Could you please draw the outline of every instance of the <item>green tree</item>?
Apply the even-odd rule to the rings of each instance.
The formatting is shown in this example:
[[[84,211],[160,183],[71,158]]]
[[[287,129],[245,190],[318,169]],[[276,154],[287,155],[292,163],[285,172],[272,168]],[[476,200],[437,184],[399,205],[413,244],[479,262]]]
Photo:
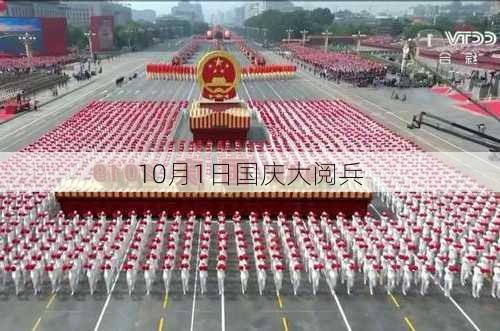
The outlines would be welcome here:
[[[396,36],[402,35],[404,27],[409,23],[407,21],[403,21],[399,19],[393,19],[391,23],[390,22],[391,28],[390,27],[391,35]]]
[[[402,35],[403,33],[404,38],[414,38],[417,36],[418,32],[425,29],[429,29],[433,28],[433,26],[425,23],[414,23],[404,27],[403,31]]]
[[[335,15],[331,13],[330,9],[326,8],[316,8],[308,13],[309,15],[309,20],[313,23],[317,24],[321,26],[326,26],[330,25],[335,17]]]
[[[78,49],[84,49],[87,45],[87,39],[82,29],[69,25],[67,27],[67,36],[68,44],[72,47],[74,47]]]

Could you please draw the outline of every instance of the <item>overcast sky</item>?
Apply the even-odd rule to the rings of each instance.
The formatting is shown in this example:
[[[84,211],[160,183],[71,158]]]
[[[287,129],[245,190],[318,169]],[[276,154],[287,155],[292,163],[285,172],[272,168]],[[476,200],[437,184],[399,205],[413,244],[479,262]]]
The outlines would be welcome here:
[[[405,10],[418,4],[446,4],[442,1],[361,1],[293,1],[294,4],[309,9],[317,7],[327,7],[334,11],[344,9],[348,9],[354,11],[360,11],[364,9],[372,13],[389,13],[394,15],[403,14]],[[156,11],[157,15],[169,14],[171,8],[177,4],[177,1],[163,0],[165,1],[125,1],[131,4],[132,9],[152,9]],[[225,11],[245,3],[247,1],[199,1],[202,5],[205,20],[210,20],[211,15],[217,13],[218,10]]]

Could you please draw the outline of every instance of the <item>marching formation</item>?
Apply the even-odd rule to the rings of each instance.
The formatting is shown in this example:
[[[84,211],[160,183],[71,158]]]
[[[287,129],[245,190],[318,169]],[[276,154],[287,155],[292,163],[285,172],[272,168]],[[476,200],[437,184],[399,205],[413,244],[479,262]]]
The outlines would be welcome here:
[[[163,64],[146,64],[146,73],[147,79],[152,80],[196,80],[196,67],[192,65],[182,65],[162,63]]]
[[[248,45],[245,41],[241,40],[239,40],[235,42],[239,49],[239,50],[253,65],[262,66],[266,65],[266,61],[263,55],[259,53]]]
[[[294,77],[296,70],[296,65],[286,65],[274,64],[272,65],[254,66],[246,67],[242,68],[242,79],[247,80],[279,80],[290,79]]]
[[[191,38],[182,48],[178,50],[172,58],[172,65],[182,65],[188,62],[188,60],[192,58],[192,57],[198,50],[202,41]]]
[[[84,217],[75,212],[69,217],[60,212],[53,218],[45,211],[35,212],[47,205],[46,196],[23,195],[19,203],[3,204],[0,233],[0,273],[4,290],[8,290],[11,283],[17,295],[31,291],[36,295],[48,284],[53,293],[65,287],[72,295],[82,289],[82,284],[88,284],[88,292],[93,296],[101,281],[107,293],[111,292],[121,273],[125,274],[129,294],[133,295],[138,277],[144,277],[146,295],[150,294],[160,273],[163,280],[163,288],[168,294],[174,273],[180,274],[183,295],[190,292],[194,273],[198,271],[201,294],[207,293],[207,281],[210,269],[216,271],[219,295],[223,293],[227,273],[239,272],[242,294],[246,293],[251,273],[255,275],[260,296],[265,292],[267,278],[271,276],[271,290],[282,294],[283,281],[288,278],[294,296],[305,281],[315,296],[318,292],[320,279],[324,278],[332,294],[343,287],[348,295],[364,284],[373,296],[378,289],[388,293],[400,291],[404,296],[412,292],[427,296],[430,286],[438,286],[446,296],[451,296],[454,286],[471,286],[472,297],[479,298],[488,282],[493,297],[500,298],[500,240],[498,234],[500,223],[500,210],[496,209],[492,196],[470,194],[463,195],[463,200],[428,197],[433,202],[417,205],[394,206],[398,216],[392,218],[384,212],[377,219],[370,214],[347,217],[341,213],[332,218],[324,212],[318,216],[311,212],[304,218],[296,212],[289,217],[282,213],[274,217],[265,212],[259,215],[253,211],[246,219],[236,211],[229,222],[222,211],[215,218],[207,211],[200,220],[192,211],[184,217],[177,211],[170,220],[164,211],[157,219],[147,210],[142,219],[133,211],[127,218],[118,211],[109,219],[103,212],[95,218],[90,211]],[[455,206],[449,217],[443,217],[441,209]],[[37,207],[30,210],[24,202],[38,200]],[[216,250],[210,249],[214,237]]]
[[[196,67],[191,65],[176,65],[164,63],[162,64],[146,64],[146,73],[147,79],[154,80],[196,80]],[[241,72],[243,80],[269,80],[274,79],[279,80],[289,79],[294,77],[296,70],[296,65],[265,65],[263,66],[257,66],[243,67]]]

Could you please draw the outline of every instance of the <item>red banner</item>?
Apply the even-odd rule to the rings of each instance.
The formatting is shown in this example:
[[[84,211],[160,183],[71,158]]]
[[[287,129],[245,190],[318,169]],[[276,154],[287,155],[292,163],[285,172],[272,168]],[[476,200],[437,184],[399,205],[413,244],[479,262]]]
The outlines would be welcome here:
[[[60,33],[66,31],[66,18],[50,18],[40,18],[41,22],[43,38],[43,45],[44,51],[43,55],[49,55],[54,56],[63,55],[67,53],[67,46],[66,33]]]
[[[112,16],[91,16],[92,52],[109,51],[113,50],[114,46],[114,37],[113,33],[114,23]]]

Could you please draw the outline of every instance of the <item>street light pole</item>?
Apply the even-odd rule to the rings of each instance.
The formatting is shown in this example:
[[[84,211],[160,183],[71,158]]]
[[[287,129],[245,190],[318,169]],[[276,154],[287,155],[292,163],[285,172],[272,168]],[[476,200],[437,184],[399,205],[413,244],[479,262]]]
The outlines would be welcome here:
[[[285,31],[287,32],[288,36],[287,42],[289,45],[291,38],[291,34],[293,31],[293,29],[289,28],[286,30]]]
[[[329,32],[328,28],[326,31],[321,34],[325,36],[325,42],[324,49],[325,47],[325,51],[326,53],[328,49],[329,37],[330,36],[334,34],[330,32]]]
[[[91,59],[93,59],[93,50],[92,37],[96,36],[96,33],[92,32],[93,31],[89,31],[83,34],[87,37],[89,45],[89,50]]]
[[[19,41],[23,42],[25,48],[25,52],[28,59],[29,66],[31,72],[32,66],[32,43],[35,39],[36,41],[36,36],[34,36],[26,32],[24,35],[18,37]]]
[[[306,38],[306,36],[309,31],[308,31],[304,29],[305,30],[300,31],[302,35],[303,36],[302,41],[303,46],[305,46]]]
[[[356,52],[358,52],[359,54],[360,48],[360,44],[361,38],[366,37],[366,35],[365,34],[361,34],[359,30],[358,33],[354,35],[352,35],[356,40]]]

